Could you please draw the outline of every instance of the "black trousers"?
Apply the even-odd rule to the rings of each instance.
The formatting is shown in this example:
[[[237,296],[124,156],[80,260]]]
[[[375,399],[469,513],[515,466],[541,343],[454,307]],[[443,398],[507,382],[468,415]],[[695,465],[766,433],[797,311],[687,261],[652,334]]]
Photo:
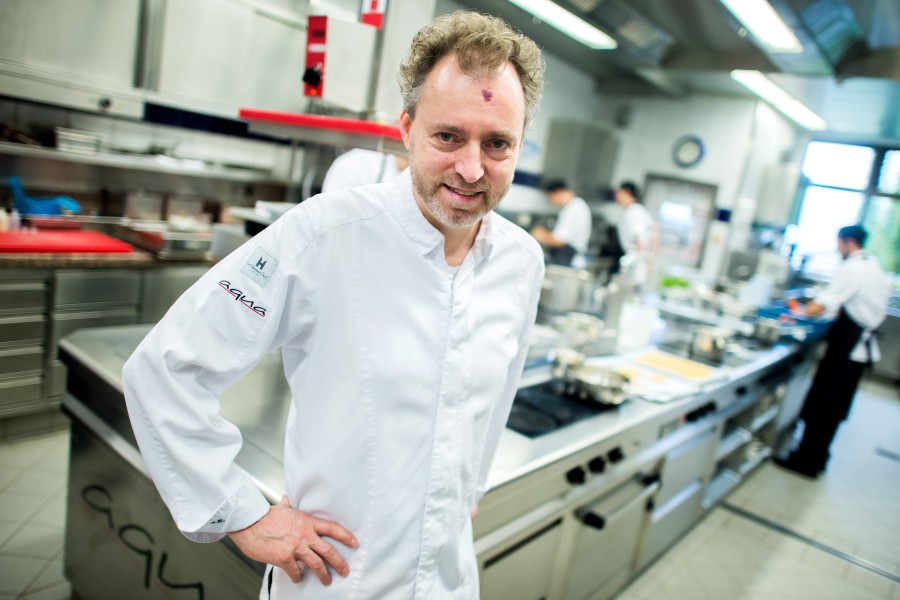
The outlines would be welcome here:
[[[848,416],[865,364],[850,360],[850,354],[859,340],[863,330],[842,310],[828,333],[826,353],[819,365],[811,387],[806,398],[800,415],[805,425],[803,435],[797,448],[790,457],[791,462],[809,471],[824,471],[830,456],[829,450],[840,424]]]

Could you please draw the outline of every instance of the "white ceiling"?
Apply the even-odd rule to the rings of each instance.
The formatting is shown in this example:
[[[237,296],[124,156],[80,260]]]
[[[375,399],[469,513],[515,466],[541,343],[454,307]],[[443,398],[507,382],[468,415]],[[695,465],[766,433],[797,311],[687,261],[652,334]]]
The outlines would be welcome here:
[[[829,122],[828,135],[854,141],[900,145],[900,0],[769,0],[794,28],[806,48],[803,55],[790,57],[767,55],[717,0],[554,0],[567,9],[584,15],[620,41],[617,51],[589,50],[505,0],[457,0],[473,8],[501,16],[551,52],[597,80],[599,89],[615,93],[684,95],[694,93],[720,94],[746,97],[751,94],[729,78],[731,68],[760,69]],[[821,51],[826,34],[819,34],[809,25],[812,8],[818,18],[857,28],[857,42],[836,58]],[[641,47],[628,41],[615,26],[627,20],[640,23],[648,43]]]

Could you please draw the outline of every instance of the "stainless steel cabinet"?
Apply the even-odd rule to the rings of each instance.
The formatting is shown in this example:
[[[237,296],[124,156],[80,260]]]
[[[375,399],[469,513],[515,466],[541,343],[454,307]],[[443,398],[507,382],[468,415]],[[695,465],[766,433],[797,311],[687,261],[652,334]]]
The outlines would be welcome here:
[[[60,338],[81,328],[136,324],[139,318],[139,307],[142,285],[142,272],[137,270],[103,269],[55,270],[53,278],[54,289],[51,310],[52,324],[48,347],[49,359],[47,374],[47,392],[49,398],[54,398],[53,392],[64,390],[65,368],[57,358],[57,348]]]
[[[249,599],[259,597],[262,565],[251,563],[226,543],[197,544],[186,539],[177,529],[152,483],[141,471],[110,446],[111,440],[106,440],[90,429],[76,415],[72,427],[65,546],[65,574],[81,598],[179,599],[208,598]],[[119,448],[128,446],[118,439]],[[138,450],[129,447],[129,451],[136,455]],[[120,590],[129,590],[126,596]]]
[[[41,402],[43,395],[45,368],[45,351],[48,320],[47,313],[47,304],[49,272],[38,270],[10,270],[0,273],[0,417],[28,411]]]

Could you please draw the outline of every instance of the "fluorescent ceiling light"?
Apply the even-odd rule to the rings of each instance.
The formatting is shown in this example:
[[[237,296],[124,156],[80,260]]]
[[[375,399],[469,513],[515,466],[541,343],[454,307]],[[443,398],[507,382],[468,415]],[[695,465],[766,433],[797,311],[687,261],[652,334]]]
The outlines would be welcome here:
[[[617,42],[604,32],[550,0],[508,0],[541,20],[583,44],[593,49],[613,49],[617,47]]]
[[[822,131],[828,128],[825,120],[773,82],[767,77],[758,71],[740,70],[732,70],[731,77],[786,116],[809,131]]]
[[[756,39],[772,53],[799,53],[803,51],[803,47],[793,32],[766,0],[720,0]]]

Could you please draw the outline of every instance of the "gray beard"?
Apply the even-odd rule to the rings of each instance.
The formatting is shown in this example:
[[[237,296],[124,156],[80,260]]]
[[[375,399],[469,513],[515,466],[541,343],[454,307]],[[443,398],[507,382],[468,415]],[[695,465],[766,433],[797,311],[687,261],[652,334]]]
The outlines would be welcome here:
[[[453,187],[466,190],[484,192],[484,202],[475,210],[470,211],[456,210],[441,203],[439,196],[439,188],[434,188],[420,175],[413,170],[412,175],[412,181],[415,191],[423,201],[430,214],[444,226],[455,229],[467,229],[480,222],[485,215],[496,207],[508,191],[511,183],[507,183],[499,193],[495,193],[488,187],[481,185],[474,186],[463,181],[447,182]]]

